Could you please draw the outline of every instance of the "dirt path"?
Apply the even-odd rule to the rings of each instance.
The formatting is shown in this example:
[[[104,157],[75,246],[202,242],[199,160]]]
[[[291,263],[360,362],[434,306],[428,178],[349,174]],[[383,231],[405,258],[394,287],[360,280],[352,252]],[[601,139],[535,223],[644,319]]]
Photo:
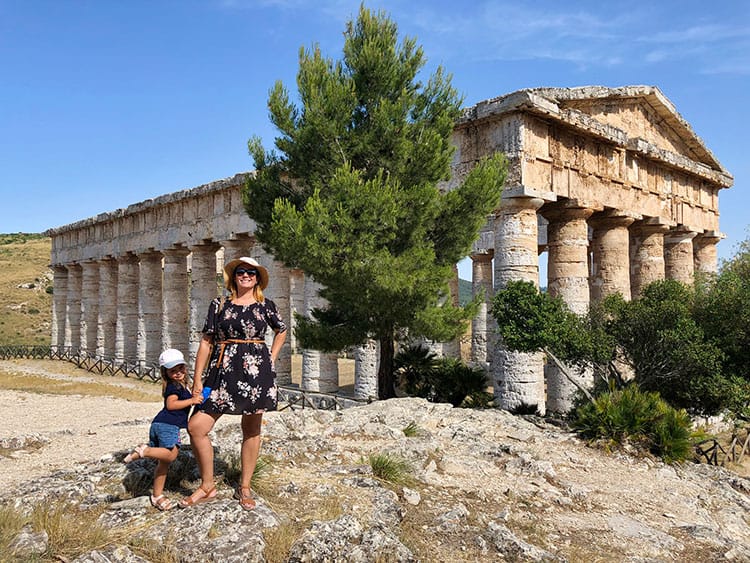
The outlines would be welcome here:
[[[117,454],[147,440],[150,421],[161,407],[158,386],[118,377],[101,376],[76,370],[73,374],[69,363],[61,362],[14,361],[0,361],[0,371],[17,373],[21,372],[48,378],[80,381],[91,380],[112,386],[114,396],[124,387],[153,385],[155,401],[137,402],[111,396],[98,397],[77,395],[44,394],[0,389],[0,446],[0,469],[4,482],[12,487],[24,481],[37,478],[62,468],[74,468],[79,462],[86,462]],[[29,441],[30,447],[17,447]],[[232,422],[221,419],[219,425]]]

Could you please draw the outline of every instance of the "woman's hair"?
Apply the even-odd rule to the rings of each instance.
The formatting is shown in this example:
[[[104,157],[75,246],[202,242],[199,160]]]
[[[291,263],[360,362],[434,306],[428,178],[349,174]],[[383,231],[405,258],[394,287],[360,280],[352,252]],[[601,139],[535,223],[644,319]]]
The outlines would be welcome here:
[[[169,377],[167,368],[162,366],[160,369],[162,381],[162,395],[164,398],[167,388],[167,384],[172,381]],[[186,368],[186,377],[184,381],[180,384],[187,388],[188,383],[187,370]],[[186,365],[184,364],[177,364],[180,365]]]
[[[253,294],[256,301],[263,304],[265,298],[264,297],[263,291],[260,287],[259,283],[260,279],[258,273],[256,276],[256,284],[253,289]],[[237,298],[237,292],[236,277],[233,272],[230,282],[229,282],[231,294],[231,298],[233,299]]]

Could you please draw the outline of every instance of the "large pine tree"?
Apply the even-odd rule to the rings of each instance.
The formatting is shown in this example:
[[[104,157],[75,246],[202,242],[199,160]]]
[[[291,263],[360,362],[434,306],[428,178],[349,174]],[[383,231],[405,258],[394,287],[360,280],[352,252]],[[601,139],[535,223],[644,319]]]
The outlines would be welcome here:
[[[454,265],[467,254],[483,223],[499,202],[506,173],[506,160],[500,156],[480,161],[460,187],[444,193],[436,187],[440,181],[448,180],[454,147],[449,139],[463,102],[440,67],[423,84],[417,77],[426,60],[413,38],[398,39],[397,26],[383,12],[373,13],[362,6],[356,20],[347,24],[342,61],[323,58],[318,47],[300,50],[298,80],[299,106],[292,102],[286,88],[278,81],[271,90],[268,104],[271,118],[281,135],[274,140],[277,151],[266,152],[257,136],[248,143],[257,169],[245,192],[245,208],[258,225],[257,236],[265,247],[288,266],[300,268],[322,285],[321,295],[329,302],[326,308],[315,310],[312,319],[298,319],[297,334],[304,347],[333,352],[374,339],[380,343],[379,398],[394,396],[393,365],[394,343],[398,338],[423,336],[435,340],[447,340],[463,332],[474,308],[454,307],[445,299]]]

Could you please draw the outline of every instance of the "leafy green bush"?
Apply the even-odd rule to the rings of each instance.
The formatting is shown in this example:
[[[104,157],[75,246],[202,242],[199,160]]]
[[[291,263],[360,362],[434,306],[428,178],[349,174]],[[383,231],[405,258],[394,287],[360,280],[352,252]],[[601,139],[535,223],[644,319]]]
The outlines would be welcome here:
[[[643,391],[633,384],[623,388],[606,392],[597,397],[594,402],[581,405],[574,413],[573,426],[583,437],[594,440],[604,439],[619,444],[629,443],[654,454],[669,463],[686,459],[692,450],[691,439],[691,421],[686,411],[672,408],[655,392]]]
[[[490,382],[484,370],[466,365],[461,360],[454,358],[437,358],[435,354],[421,346],[412,346],[399,353],[394,360],[397,377],[408,395],[426,398],[432,402],[448,402],[455,406],[487,407],[491,404],[493,397],[485,391]]]

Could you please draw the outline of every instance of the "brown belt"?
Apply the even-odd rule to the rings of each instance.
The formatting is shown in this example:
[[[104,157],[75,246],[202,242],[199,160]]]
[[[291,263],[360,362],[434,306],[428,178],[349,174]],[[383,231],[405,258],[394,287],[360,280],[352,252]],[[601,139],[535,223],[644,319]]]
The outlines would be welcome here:
[[[218,341],[214,344],[219,346],[219,352],[218,357],[216,361],[216,366],[217,368],[221,367],[221,362],[223,358],[224,350],[227,344],[265,344],[265,340],[255,339],[250,339],[246,340],[240,339],[228,339],[224,340]]]

